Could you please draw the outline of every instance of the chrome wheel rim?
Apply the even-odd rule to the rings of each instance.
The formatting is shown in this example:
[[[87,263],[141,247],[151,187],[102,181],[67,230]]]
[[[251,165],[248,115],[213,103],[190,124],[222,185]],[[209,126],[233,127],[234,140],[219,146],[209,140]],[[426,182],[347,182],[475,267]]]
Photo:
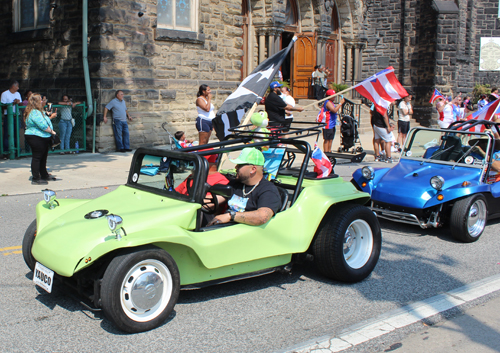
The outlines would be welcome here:
[[[139,322],[146,322],[152,320],[160,315],[164,310],[168,304],[173,290],[173,283],[171,274],[166,265],[162,262],[157,260],[149,259],[136,264],[129,270],[122,283],[121,290],[121,305],[124,312],[130,319]]]
[[[371,255],[373,248],[373,234],[370,225],[364,220],[359,219],[352,222],[347,229],[344,236],[343,251],[345,261],[351,268],[358,269],[364,266],[368,261]]]
[[[469,209],[467,220],[468,232],[471,237],[478,237],[483,231],[485,227],[486,221],[486,203],[482,200],[476,200]]]

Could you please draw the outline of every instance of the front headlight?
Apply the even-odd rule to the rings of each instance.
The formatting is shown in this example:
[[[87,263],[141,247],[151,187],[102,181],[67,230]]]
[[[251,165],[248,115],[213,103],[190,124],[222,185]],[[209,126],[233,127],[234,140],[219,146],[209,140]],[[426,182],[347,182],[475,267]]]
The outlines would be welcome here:
[[[56,192],[53,191],[48,189],[44,189],[46,190],[43,190],[44,200],[49,207],[49,209],[51,209],[55,208],[54,203],[57,203],[56,196]]]
[[[122,234],[123,231],[123,235],[126,235],[126,233],[122,227],[123,225],[123,220],[120,216],[112,214],[106,216],[108,222],[108,226],[112,232],[116,235],[116,239],[120,241]]]
[[[430,185],[435,189],[439,191],[442,190],[443,187],[445,182],[444,178],[440,176],[432,176],[430,180]]]
[[[374,177],[374,170],[373,168],[369,166],[366,166],[362,168],[362,175],[365,179],[370,180],[372,180]]]

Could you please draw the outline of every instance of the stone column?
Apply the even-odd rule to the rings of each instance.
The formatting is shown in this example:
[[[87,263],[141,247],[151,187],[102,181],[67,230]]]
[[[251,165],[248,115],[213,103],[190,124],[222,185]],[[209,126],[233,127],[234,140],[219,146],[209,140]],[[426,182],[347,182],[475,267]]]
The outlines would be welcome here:
[[[265,45],[266,33],[262,31],[259,31],[258,34],[259,54],[259,64],[265,60],[266,58],[266,47]]]
[[[346,51],[345,68],[345,79],[346,83],[351,83],[353,79],[352,72],[353,71],[352,50],[353,46],[352,43],[344,43],[344,47]]]
[[[275,43],[274,45],[275,39],[275,34],[273,33],[269,33],[268,36],[268,57],[269,57],[275,54]]]

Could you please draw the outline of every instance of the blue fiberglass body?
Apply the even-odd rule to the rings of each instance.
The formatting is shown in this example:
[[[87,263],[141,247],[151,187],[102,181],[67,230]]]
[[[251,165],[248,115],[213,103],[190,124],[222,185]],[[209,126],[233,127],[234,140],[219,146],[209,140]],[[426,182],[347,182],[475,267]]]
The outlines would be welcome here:
[[[370,193],[372,200],[404,207],[423,209],[474,193],[488,191],[491,185],[479,183],[481,169],[459,166],[453,169],[452,165],[439,164],[406,159],[402,159],[397,165],[392,168],[375,169],[375,179],[368,181],[365,187],[360,186],[365,180],[361,174],[361,170],[357,170],[353,175],[353,179],[362,190]],[[445,181],[443,189],[440,193],[444,196],[442,202],[436,199],[438,192],[430,184],[430,178],[437,175],[443,177]],[[470,181],[470,185],[466,187],[461,186],[464,181]]]

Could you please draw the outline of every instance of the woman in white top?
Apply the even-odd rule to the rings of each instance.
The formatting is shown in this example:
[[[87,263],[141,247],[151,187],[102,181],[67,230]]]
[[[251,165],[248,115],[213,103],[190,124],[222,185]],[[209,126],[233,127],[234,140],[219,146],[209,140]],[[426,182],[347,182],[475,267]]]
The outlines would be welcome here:
[[[413,113],[413,109],[410,102],[412,98],[411,94],[407,95],[400,103],[398,107],[399,118],[398,121],[398,141],[399,146],[402,146],[406,139],[408,132],[410,128],[410,118]]]
[[[212,97],[211,90],[209,86],[205,84],[201,84],[199,88],[197,95],[196,106],[197,106],[198,116],[196,120],[196,127],[199,133],[199,145],[207,144],[209,140],[212,130],[213,130],[212,119],[215,118],[214,106],[211,101]]]

